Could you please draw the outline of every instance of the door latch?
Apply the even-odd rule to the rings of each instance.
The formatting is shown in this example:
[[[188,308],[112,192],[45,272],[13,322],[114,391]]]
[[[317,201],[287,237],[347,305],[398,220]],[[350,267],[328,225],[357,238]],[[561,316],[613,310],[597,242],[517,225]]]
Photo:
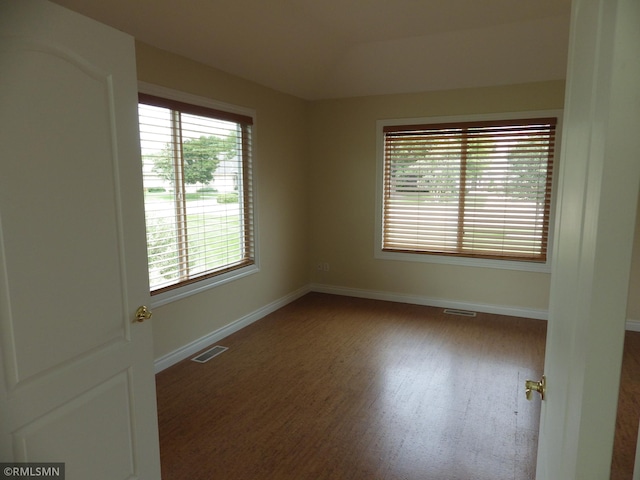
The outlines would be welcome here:
[[[535,391],[540,394],[541,400],[545,400],[546,384],[546,379],[544,375],[543,375],[540,381],[526,380],[525,385],[525,392],[527,400],[531,400],[532,392]]]

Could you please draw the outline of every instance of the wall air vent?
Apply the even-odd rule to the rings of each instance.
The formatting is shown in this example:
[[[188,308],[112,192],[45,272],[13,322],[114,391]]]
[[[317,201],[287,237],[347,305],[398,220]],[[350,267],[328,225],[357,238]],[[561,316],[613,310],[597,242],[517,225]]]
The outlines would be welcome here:
[[[457,309],[444,309],[444,313],[446,314],[462,316],[471,317],[476,317],[476,312]]]
[[[191,359],[191,360],[200,363],[204,363],[216,356],[222,353],[228,349],[228,347],[219,346],[215,346]]]

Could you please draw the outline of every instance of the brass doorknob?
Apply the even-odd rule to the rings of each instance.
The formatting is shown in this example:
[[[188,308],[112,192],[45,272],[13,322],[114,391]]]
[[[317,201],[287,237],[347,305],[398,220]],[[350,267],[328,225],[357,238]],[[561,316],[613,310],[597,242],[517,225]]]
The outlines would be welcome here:
[[[146,320],[151,319],[152,315],[152,311],[148,309],[148,307],[144,306],[141,306],[136,310],[134,322],[143,322]]]
[[[531,400],[532,392],[535,391],[540,394],[541,400],[545,400],[546,384],[546,379],[544,375],[543,375],[540,381],[536,382],[531,380],[526,380],[525,385],[525,392],[527,400]]]

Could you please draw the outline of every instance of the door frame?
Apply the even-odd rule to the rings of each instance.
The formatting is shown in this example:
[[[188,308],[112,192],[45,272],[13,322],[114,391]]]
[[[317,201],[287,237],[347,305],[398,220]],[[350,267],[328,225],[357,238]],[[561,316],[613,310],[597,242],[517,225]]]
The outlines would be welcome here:
[[[640,174],[640,62],[637,47],[640,43],[640,3],[636,0],[573,0],[572,9],[559,190],[546,353],[547,395],[542,407],[536,479],[540,480],[569,479],[592,480],[609,478],[610,473],[625,328],[628,288]]]

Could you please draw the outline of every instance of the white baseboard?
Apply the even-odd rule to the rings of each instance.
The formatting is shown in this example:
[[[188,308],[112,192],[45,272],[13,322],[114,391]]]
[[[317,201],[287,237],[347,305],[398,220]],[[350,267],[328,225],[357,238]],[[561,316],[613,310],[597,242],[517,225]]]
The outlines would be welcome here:
[[[158,373],[167,368],[191,356],[212,344],[232,334],[305,295],[310,291],[309,287],[305,286],[245,316],[186,345],[155,360],[154,363],[155,373]]]
[[[357,289],[319,284],[310,284],[310,290],[315,292],[380,300],[429,306],[444,308],[452,308],[480,312],[544,320],[548,320],[548,310],[533,309],[487,304],[482,304],[441,299],[412,295]],[[625,328],[628,331],[640,332],[640,320],[627,318]]]
[[[640,332],[640,320],[632,319],[627,319],[626,324],[626,330],[629,331]]]
[[[310,290],[315,292],[380,300],[429,306],[444,308],[452,308],[487,313],[513,316],[544,320],[548,320],[548,311],[535,309],[497,305],[483,304],[442,299],[413,295],[340,287],[318,284],[310,284]]]

